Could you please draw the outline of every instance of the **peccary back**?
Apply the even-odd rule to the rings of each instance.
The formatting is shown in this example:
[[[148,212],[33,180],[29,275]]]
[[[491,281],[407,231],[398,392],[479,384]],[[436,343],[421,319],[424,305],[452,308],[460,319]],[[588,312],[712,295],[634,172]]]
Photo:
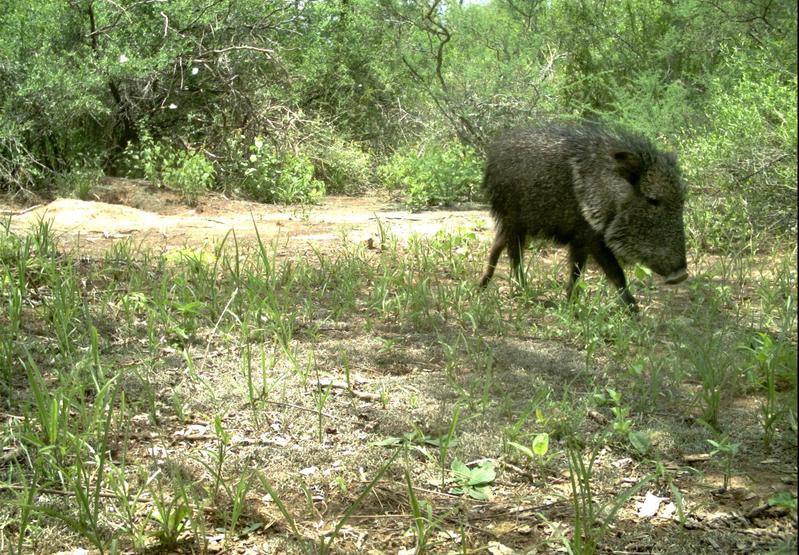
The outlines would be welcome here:
[[[496,236],[481,285],[485,286],[491,278],[502,250],[507,249],[515,275],[522,284],[521,255],[528,236],[544,236],[569,246],[571,275],[569,296],[583,269],[589,254],[596,260],[630,307],[636,309],[635,301],[627,290],[626,280],[617,256],[628,262],[640,262],[666,278],[667,283],[678,283],[687,277],[683,215],[685,189],[674,154],[659,151],[644,137],[627,131],[582,124],[571,124],[512,130],[498,137],[488,148],[483,186],[496,222]]]

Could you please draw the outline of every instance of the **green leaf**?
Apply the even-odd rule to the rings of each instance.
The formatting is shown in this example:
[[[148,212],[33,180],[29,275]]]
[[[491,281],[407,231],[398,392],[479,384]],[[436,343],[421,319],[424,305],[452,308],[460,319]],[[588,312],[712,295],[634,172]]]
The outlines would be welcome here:
[[[514,448],[526,456],[531,459],[534,457],[534,452],[529,448],[523,445],[513,442],[508,442],[508,445]]]
[[[474,486],[491,483],[496,478],[496,474],[493,463],[489,462],[482,463],[473,469],[471,471],[468,484]]]
[[[652,276],[652,272],[650,269],[640,265],[636,265],[635,270],[635,278],[642,281]]]
[[[638,431],[629,431],[628,438],[633,447],[642,455],[646,455],[651,450],[652,444],[649,436],[646,432]]]
[[[438,438],[434,438],[424,437],[424,443],[431,446],[436,447],[443,447],[450,448],[454,447],[458,445],[458,439],[455,437],[442,436]]]
[[[478,487],[473,487],[463,488],[465,489],[464,493],[470,497],[477,500],[487,500],[490,496],[490,486],[480,486]]]
[[[548,451],[549,443],[549,437],[548,433],[538,433],[534,438],[532,444],[532,451],[539,457],[544,457]]]
[[[451,470],[457,475],[455,476],[463,481],[468,480],[471,473],[470,469],[462,462],[458,459],[454,459],[451,464]]]
[[[672,498],[675,504],[677,511],[679,522],[684,525],[686,519],[684,507],[685,507],[684,500],[682,495],[678,488],[672,483],[670,485],[670,489],[672,494]]]
[[[768,499],[766,503],[770,506],[783,507],[792,510],[797,510],[797,498],[787,491],[781,491]]]

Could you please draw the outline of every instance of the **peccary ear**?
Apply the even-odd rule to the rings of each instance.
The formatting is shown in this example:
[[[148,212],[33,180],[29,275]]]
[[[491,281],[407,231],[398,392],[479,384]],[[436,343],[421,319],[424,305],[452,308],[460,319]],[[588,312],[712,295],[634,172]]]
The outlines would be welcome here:
[[[611,154],[617,163],[617,170],[620,176],[626,180],[637,189],[643,169],[642,162],[639,156],[629,151],[616,151]]]

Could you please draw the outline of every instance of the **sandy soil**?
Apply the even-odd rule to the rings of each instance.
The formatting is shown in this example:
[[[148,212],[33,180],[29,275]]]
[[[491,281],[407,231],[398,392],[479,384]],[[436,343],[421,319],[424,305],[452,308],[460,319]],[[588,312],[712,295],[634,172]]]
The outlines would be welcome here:
[[[442,230],[452,231],[458,228],[491,234],[492,221],[485,207],[476,205],[457,211],[439,210],[411,213],[386,197],[326,197],[321,204],[307,207],[283,207],[229,199],[216,194],[203,197],[195,207],[186,206],[175,194],[153,188],[145,182],[133,180],[109,179],[92,194],[93,200],[60,198],[48,203],[25,208],[5,206],[1,213],[10,218],[11,228],[16,231],[25,230],[43,219],[49,221],[60,236],[62,246],[79,245],[82,252],[101,252],[118,240],[131,239],[134,244],[166,249],[189,246],[194,247],[213,244],[233,230],[239,240],[255,240],[256,226],[261,238],[267,241],[274,237],[283,237],[297,248],[301,244],[318,246],[343,240],[358,242],[377,237],[382,225],[397,237],[404,238],[412,233],[430,235]]]

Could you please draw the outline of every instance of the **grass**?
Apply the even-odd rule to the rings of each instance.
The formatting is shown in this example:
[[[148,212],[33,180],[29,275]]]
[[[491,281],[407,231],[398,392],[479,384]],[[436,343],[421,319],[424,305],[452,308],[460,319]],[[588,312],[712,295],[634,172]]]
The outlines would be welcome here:
[[[632,530],[651,525],[636,518],[634,503],[645,487],[656,487],[680,508],[663,539],[676,552],[695,549],[697,539],[675,532],[692,512],[700,514],[715,502],[706,488],[746,483],[757,499],[785,487],[776,466],[796,466],[796,248],[785,244],[702,256],[689,283],[671,289],[658,285],[646,271],[630,271],[642,315],[629,316],[598,272],[589,272],[577,303],[564,303],[562,261],[550,246],[528,254],[528,289],[521,292],[499,278],[484,291],[475,287],[488,245],[471,231],[401,241],[381,222],[377,248],[344,244],[283,257],[285,239],[242,245],[233,233],[209,251],[182,249],[159,254],[121,241],[95,262],[65,253],[50,225],[43,220],[26,235],[0,229],[0,276],[3,280],[0,337],[0,448],[0,548],[17,553],[90,546],[102,553],[160,548],[198,553],[254,545],[297,554],[364,551],[475,552],[497,541],[522,552],[565,544],[573,552],[588,553],[608,542],[626,542],[605,532],[620,518]],[[776,462],[771,474],[745,478],[767,457]],[[684,455],[708,454],[713,446],[713,461],[686,464]]]

